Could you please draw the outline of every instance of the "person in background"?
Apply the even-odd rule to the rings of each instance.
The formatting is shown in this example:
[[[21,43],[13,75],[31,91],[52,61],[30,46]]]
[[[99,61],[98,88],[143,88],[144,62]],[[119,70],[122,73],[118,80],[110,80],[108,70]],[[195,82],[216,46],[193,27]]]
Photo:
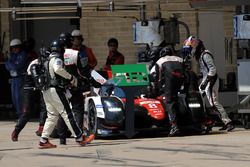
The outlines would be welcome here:
[[[107,43],[109,50],[109,54],[106,60],[106,63],[104,67],[103,66],[103,70],[111,70],[111,65],[119,65],[124,64],[124,58],[123,54],[118,51],[118,40],[115,38],[110,38]]]
[[[29,64],[25,78],[23,88],[23,111],[21,115],[17,121],[15,128],[11,135],[11,138],[13,142],[18,141],[18,138],[19,134],[25,126],[29,120],[30,118],[31,113],[35,112],[34,103],[39,104],[40,110],[45,110],[46,113],[46,107],[44,102],[43,97],[39,98],[36,98],[36,95],[42,92],[39,91],[41,90],[35,90],[35,84],[31,74],[31,68],[34,64],[38,64],[40,60],[36,59]],[[39,123],[39,128],[45,124],[43,123]],[[44,121],[46,119],[45,117]]]
[[[71,34],[72,38],[72,49],[75,50],[79,51],[80,57],[85,62],[87,62],[89,67],[92,69],[94,69],[97,64],[97,60],[91,48],[90,48],[85,45],[83,45],[84,38],[83,37],[80,31],[81,30],[73,30]],[[84,60],[87,59],[87,61]]]
[[[22,48],[22,42],[19,40],[21,39],[12,39],[10,43],[10,56],[5,64],[6,68],[9,72],[11,77],[11,91],[13,104],[16,110],[16,115],[17,113],[18,119],[22,114],[22,103],[23,97],[22,92],[22,88],[24,81],[26,72],[29,62],[27,55],[27,54]]]
[[[24,105],[28,106],[30,107],[26,107],[25,112],[22,117],[23,117],[21,121],[20,119],[18,122],[19,124],[16,125],[17,129],[20,129],[20,126],[23,126],[23,128],[28,121],[30,116],[30,109],[32,113],[36,112],[34,110],[40,110],[40,116],[39,125],[37,131],[35,132],[37,136],[41,136],[41,135],[43,128],[47,115],[46,107],[44,101],[41,91],[37,91],[29,90],[24,90],[25,94],[27,95],[29,91],[30,95],[27,97],[32,96],[29,98],[30,102],[29,103],[27,98],[25,101],[26,101]],[[38,54],[35,51],[35,47],[36,43],[34,38],[29,38],[23,42],[23,45],[24,49],[27,53],[28,58],[29,62],[31,62],[36,59],[38,58]],[[29,80],[30,77],[26,77],[25,86],[27,87],[28,85],[33,86],[34,86],[34,82],[33,84],[30,78]],[[45,53],[40,53],[40,56],[45,56]],[[11,135],[13,136],[13,139],[15,139],[15,135]],[[31,72],[27,71],[28,75]],[[36,103],[34,103],[38,101],[40,102]]]
[[[224,125],[220,130],[224,130],[231,131],[235,128],[231,120],[228,116],[225,110],[218,100],[218,96],[219,80],[216,67],[215,65],[213,56],[211,52],[204,47],[203,41],[192,36],[189,37],[189,38],[184,41],[183,50],[183,52],[185,52],[195,57],[196,61],[198,62],[200,67],[200,71],[202,75],[202,80],[199,86],[199,90],[203,97],[206,95],[209,102],[212,107],[213,111],[215,111],[219,116]]]

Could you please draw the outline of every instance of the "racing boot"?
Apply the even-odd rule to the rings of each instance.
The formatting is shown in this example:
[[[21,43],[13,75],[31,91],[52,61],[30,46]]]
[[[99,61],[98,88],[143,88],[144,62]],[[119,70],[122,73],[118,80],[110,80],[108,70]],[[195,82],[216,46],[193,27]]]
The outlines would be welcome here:
[[[82,135],[82,137],[78,139],[76,139],[76,143],[77,142],[82,146],[84,146],[94,140],[95,136],[94,134],[89,134],[88,136],[84,135]]]
[[[15,128],[11,135],[11,138],[13,142],[19,141],[18,140],[18,133]]]
[[[226,124],[221,128],[219,129],[220,131],[223,130],[227,130],[229,132],[233,130],[234,128],[235,130],[235,127],[232,122],[233,121],[230,122]]]
[[[57,146],[49,142],[48,138],[45,142],[40,141],[39,144],[39,149],[45,149],[56,148]]]
[[[171,137],[178,136],[180,133],[180,131],[177,125],[172,125],[171,128],[170,132],[168,136]]]
[[[83,137],[83,141],[87,143],[89,143],[93,141],[95,137],[95,135],[93,134],[88,134],[87,136]]]

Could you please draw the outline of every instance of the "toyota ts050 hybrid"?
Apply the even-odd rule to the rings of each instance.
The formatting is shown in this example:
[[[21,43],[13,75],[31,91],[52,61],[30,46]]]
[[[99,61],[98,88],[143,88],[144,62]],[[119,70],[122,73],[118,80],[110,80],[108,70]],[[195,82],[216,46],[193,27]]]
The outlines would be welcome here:
[[[125,108],[126,98],[124,91],[120,88],[115,85],[113,80],[111,79],[107,81],[104,78],[94,71],[95,75],[94,76],[95,79],[103,84],[99,90],[95,90],[95,94],[86,98],[85,99],[84,127],[98,136],[108,136],[120,134],[123,134],[125,129]],[[162,100],[155,98],[148,98],[140,94],[134,98],[134,115],[135,113],[134,127],[136,131],[153,128],[166,128],[167,130],[170,128],[167,111],[165,111],[163,105]],[[190,91],[188,94],[180,92],[178,105],[179,107],[179,112],[177,113],[180,118],[178,122],[181,128],[186,131],[186,129],[191,129],[199,132],[203,132],[204,130],[203,122],[205,118],[203,104],[200,96],[198,92],[194,91]],[[149,95],[152,92],[148,92]]]
[[[90,131],[94,133],[98,136],[108,136],[118,134],[123,134],[125,126],[125,106],[126,100],[124,92],[119,88],[114,85],[111,79],[101,87],[97,95],[88,97],[85,100],[85,110],[84,123],[86,128]],[[162,127],[168,127],[168,118],[160,100],[142,97],[135,97],[134,102],[135,125],[135,129],[138,130],[147,128]]]

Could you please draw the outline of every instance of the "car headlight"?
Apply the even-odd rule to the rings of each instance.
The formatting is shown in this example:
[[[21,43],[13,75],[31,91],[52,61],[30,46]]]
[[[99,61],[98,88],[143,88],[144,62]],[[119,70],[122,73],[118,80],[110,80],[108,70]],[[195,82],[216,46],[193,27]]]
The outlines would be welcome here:
[[[190,103],[188,104],[189,108],[200,108],[202,106],[198,103]]]
[[[122,110],[122,108],[116,107],[111,107],[107,109],[111,112],[121,112]]]
[[[104,101],[103,99],[103,104],[104,110],[106,110],[110,112],[121,112],[122,110],[121,106],[122,106],[119,102],[119,101],[112,99],[105,99]]]

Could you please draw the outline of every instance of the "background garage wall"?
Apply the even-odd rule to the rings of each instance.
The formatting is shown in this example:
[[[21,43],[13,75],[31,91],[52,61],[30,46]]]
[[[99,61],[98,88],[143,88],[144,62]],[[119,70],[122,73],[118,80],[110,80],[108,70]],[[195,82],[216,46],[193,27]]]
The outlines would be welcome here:
[[[106,45],[107,40],[111,37],[116,37],[119,41],[119,50],[124,54],[125,58],[125,63],[135,63],[137,60],[137,53],[139,46],[134,45],[132,39],[132,23],[137,20],[130,18],[120,18],[124,16],[135,17],[140,18],[139,11],[125,12],[116,12],[93,12],[83,13],[83,17],[80,22],[81,24],[81,30],[85,37],[85,43],[89,46],[93,48],[95,54],[98,59],[98,64],[97,69],[103,66],[106,60],[108,49]],[[188,3],[168,3],[170,4],[161,5],[161,10],[162,18],[168,19],[174,12],[177,16],[179,21],[185,22],[189,27],[191,34],[199,37],[198,29],[199,27],[199,22],[198,17],[199,13],[211,13],[212,10],[214,10],[222,14],[224,20],[220,23],[224,30],[224,39],[222,40],[231,40],[233,44],[232,47],[232,57],[228,57],[227,55],[220,55],[227,59],[221,59],[222,61],[216,64],[223,64],[221,72],[225,74],[220,77],[226,80],[225,75],[229,72],[235,72],[237,67],[236,64],[236,41],[232,39],[233,33],[233,16],[235,13],[235,7],[226,7],[217,9],[197,10],[191,9]],[[146,11],[146,18],[148,19],[152,18],[156,16],[156,12],[157,4],[148,4]],[[182,43],[187,36],[186,31],[184,27],[180,26],[180,45],[176,45],[176,49],[180,49]],[[193,67],[194,71],[198,71],[197,63],[193,60]],[[210,27],[204,27],[204,31],[208,31]],[[212,50],[215,48],[210,48],[208,49]],[[208,41],[209,43],[214,41]],[[226,48],[220,48],[223,50]],[[225,50],[225,53],[229,52]]]
[[[137,63],[137,52],[140,46],[133,45],[132,23],[136,21],[135,17],[140,19],[140,15],[139,11],[133,11],[121,12],[115,11],[113,12],[83,12],[83,16],[80,21],[80,29],[82,32],[85,39],[85,44],[92,48],[95,54],[98,59],[98,64],[97,69],[101,68],[105,63],[108,52],[107,41],[110,37],[116,37],[119,41],[119,50],[124,54],[125,58],[125,63]],[[188,3],[184,3],[178,4],[171,3],[166,5],[161,5],[161,11],[162,17],[167,19],[174,13],[178,13],[179,21],[183,21],[189,26],[191,34],[197,35],[195,11],[191,9]],[[155,17],[156,15],[157,4],[149,4],[146,8],[146,18],[149,19]],[[180,30],[181,42],[185,39],[187,35],[184,27],[180,26]],[[175,46],[178,50],[179,45]]]
[[[224,7],[224,25],[225,39],[230,40],[232,40],[232,57],[226,57],[225,67],[225,71],[226,73],[231,72],[237,72],[237,41],[233,39],[233,16],[235,15],[236,11],[235,12],[235,7]]]
[[[94,53],[98,59],[98,65],[97,70],[105,64],[107,55],[108,55],[108,51],[107,42],[109,38],[114,37],[118,39],[119,43],[119,51],[124,54],[125,58],[125,63],[136,63],[136,57],[137,47],[133,44],[132,23],[137,20],[134,18],[121,18],[124,16],[129,16],[133,17],[135,14],[125,13],[109,13],[101,12],[103,13],[98,13],[90,14],[92,13],[85,14],[81,21],[81,26],[80,28],[83,34],[85,40],[84,43],[88,46],[93,48]]]
[[[136,21],[135,17],[139,19],[140,17],[140,11],[127,11],[119,12],[115,10],[114,12],[94,11],[87,11],[83,10],[83,16],[80,21],[80,28],[82,32],[85,39],[85,44],[92,48],[95,54],[98,59],[98,63],[97,70],[105,64],[105,63],[108,52],[107,41],[110,37],[116,37],[119,41],[119,50],[124,54],[125,58],[125,63],[135,63],[137,60],[137,52],[140,47],[133,44],[132,31],[132,23]],[[171,14],[175,13],[180,21],[185,22],[189,27],[191,34],[197,36],[199,35],[197,30],[199,26],[198,17],[198,13],[203,12],[209,12],[209,10],[218,10],[223,13],[224,21],[224,28],[225,38],[232,38],[233,24],[232,18],[234,14],[234,6],[230,7],[217,9],[197,10],[192,9],[187,1],[168,1],[172,3],[161,4],[161,12],[162,18],[168,19]],[[9,13],[1,13],[1,32],[6,31],[6,37],[4,48],[5,51],[8,51],[9,37]],[[226,60],[225,67],[225,72],[235,70],[236,65],[235,61],[236,57],[235,41],[233,44],[233,56],[232,60]],[[156,16],[157,8],[158,3],[148,3],[146,7],[146,18],[149,19]],[[180,40],[181,44],[186,37],[186,32],[184,28],[180,25]],[[57,25],[50,28],[53,29],[53,32],[58,30],[58,35],[61,31],[59,25],[55,24]],[[8,1],[0,0],[1,4],[8,6]],[[33,33],[35,34],[36,30],[35,25],[37,24],[33,24]],[[73,27],[69,27],[64,31],[71,31]],[[48,24],[46,25],[42,25],[39,27],[50,27]],[[181,45],[177,45],[176,48],[179,49]],[[56,23],[56,20],[51,20]],[[16,30],[19,27],[15,27]],[[196,68],[197,69],[196,65],[193,66]],[[34,36],[35,39],[38,38]]]
[[[1,26],[0,28],[1,38],[3,34],[5,31],[5,36],[3,48],[3,53],[6,53],[4,54],[6,57],[7,52],[9,47],[8,48],[9,42],[10,31],[9,22],[10,24],[9,19],[9,13],[7,12],[0,12],[0,24],[1,22],[0,26]],[[9,6],[9,1],[5,0],[0,0],[0,8],[8,8]]]
[[[58,38],[61,33],[66,32],[70,32],[70,33],[77,27],[74,25],[72,25],[71,26],[69,18],[68,20],[64,19],[60,19],[62,20],[37,20],[32,22],[33,26],[33,32],[31,37],[33,37],[36,41],[36,51],[39,51],[39,48],[43,45],[48,46],[46,47],[50,46],[51,41],[52,41]]]

